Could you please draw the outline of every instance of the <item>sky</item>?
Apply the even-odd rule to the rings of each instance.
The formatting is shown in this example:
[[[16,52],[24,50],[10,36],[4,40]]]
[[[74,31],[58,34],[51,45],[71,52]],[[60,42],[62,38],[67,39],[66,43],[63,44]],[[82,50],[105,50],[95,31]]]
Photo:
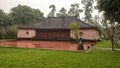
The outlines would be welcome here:
[[[65,9],[69,10],[71,4],[76,3],[81,3],[81,0],[0,0],[0,9],[2,9],[7,13],[9,13],[11,8],[16,7],[18,4],[25,5],[29,6],[33,8],[38,9],[44,13],[44,16],[47,16],[50,11],[49,6],[53,4],[53,5],[57,6],[56,7],[57,12],[59,10],[63,7],[65,7]],[[96,12],[95,10],[93,15],[97,14],[97,10]],[[79,5],[82,7],[83,7],[83,5]]]

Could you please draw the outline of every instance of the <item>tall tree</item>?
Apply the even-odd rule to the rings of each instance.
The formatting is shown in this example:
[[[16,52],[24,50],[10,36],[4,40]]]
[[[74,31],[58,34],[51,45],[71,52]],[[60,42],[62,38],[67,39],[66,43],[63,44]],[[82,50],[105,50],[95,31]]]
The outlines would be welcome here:
[[[4,37],[6,33],[5,34],[5,29],[4,29],[6,24],[5,21],[6,15],[3,10],[0,9],[0,38],[4,39]]]
[[[85,21],[85,22],[89,23],[87,22],[92,23],[93,23],[92,20],[92,14],[91,16],[93,9],[93,0],[83,0],[80,2],[84,5],[83,9],[84,8],[85,19],[84,17]]]
[[[76,3],[73,4],[71,4],[71,7],[68,13],[69,16],[79,16],[80,19],[80,13],[84,11],[81,9],[80,8],[80,4]]]
[[[68,16],[67,11],[63,6],[59,11],[60,12],[55,14],[59,17],[62,16]]]
[[[0,27],[4,26],[5,25],[5,21],[4,23],[6,16],[3,10],[0,9]]]
[[[33,12],[34,16],[34,21],[37,22],[44,20],[46,18],[42,15],[44,14],[38,9],[33,9],[34,13]]]
[[[36,20],[39,20],[44,18],[43,15],[43,14],[40,10],[36,9],[32,9],[31,7],[24,5],[18,5],[18,6],[11,9],[10,15],[11,15],[13,19],[16,24],[28,24],[36,22]]]
[[[51,12],[49,12],[48,17],[54,17],[55,15],[56,9],[55,5],[51,5],[50,4],[49,9],[51,9]]]
[[[117,27],[116,26],[120,24],[120,10],[119,5],[120,7],[120,1],[118,0],[98,0],[98,4],[97,2],[98,5],[97,6],[100,11],[104,11],[104,18],[108,21],[110,21],[106,24],[108,25],[107,29],[109,38],[111,41],[112,46],[112,50],[114,50],[115,46],[116,38],[115,38],[118,32],[118,30],[120,27],[115,28]]]

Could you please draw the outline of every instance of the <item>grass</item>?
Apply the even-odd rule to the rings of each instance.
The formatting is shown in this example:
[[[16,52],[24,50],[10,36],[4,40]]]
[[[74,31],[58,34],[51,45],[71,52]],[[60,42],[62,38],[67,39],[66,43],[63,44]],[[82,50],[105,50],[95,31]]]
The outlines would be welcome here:
[[[98,47],[105,48],[111,48],[112,47],[111,44],[110,40],[103,40],[99,42],[95,45]],[[119,48],[120,48],[120,43],[119,43],[114,47]]]
[[[18,39],[0,39],[0,41],[16,41]]]
[[[97,42],[96,46],[99,47],[107,48],[111,48],[111,44],[109,40],[104,40]]]
[[[98,47],[102,47],[104,46],[99,44],[105,44],[106,46],[109,45],[104,43],[106,42],[99,42],[96,47],[92,48],[91,51],[87,52],[88,53],[84,52],[80,52],[64,51],[47,50],[35,49],[18,48],[13,48],[7,47],[9,48],[1,47],[0,48],[0,68],[120,68],[120,51],[103,50],[98,48]]]

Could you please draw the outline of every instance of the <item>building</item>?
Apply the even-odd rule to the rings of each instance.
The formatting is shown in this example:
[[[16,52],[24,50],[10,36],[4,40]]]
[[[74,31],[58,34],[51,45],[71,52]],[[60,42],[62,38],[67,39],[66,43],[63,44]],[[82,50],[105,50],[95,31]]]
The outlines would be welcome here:
[[[38,23],[34,23],[36,24],[21,26],[17,28],[19,28],[17,37],[19,38],[17,39],[30,39],[45,40],[70,40],[72,38],[71,31],[69,26],[71,22],[76,22],[80,27],[80,31],[82,34],[82,38],[87,41],[97,41],[99,38],[99,36],[97,28],[95,26],[88,23],[86,23],[78,19],[76,18],[78,17],[73,16],[71,17],[48,17],[45,21]]]

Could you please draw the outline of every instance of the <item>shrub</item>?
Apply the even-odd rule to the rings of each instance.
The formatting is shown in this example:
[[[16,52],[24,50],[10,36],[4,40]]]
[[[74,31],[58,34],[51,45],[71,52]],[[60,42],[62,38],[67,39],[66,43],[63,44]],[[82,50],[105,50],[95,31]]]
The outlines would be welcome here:
[[[18,30],[16,25],[12,25],[14,26],[10,26],[7,30],[6,33],[7,33],[6,38],[9,39],[16,39],[17,37],[17,30]]]

